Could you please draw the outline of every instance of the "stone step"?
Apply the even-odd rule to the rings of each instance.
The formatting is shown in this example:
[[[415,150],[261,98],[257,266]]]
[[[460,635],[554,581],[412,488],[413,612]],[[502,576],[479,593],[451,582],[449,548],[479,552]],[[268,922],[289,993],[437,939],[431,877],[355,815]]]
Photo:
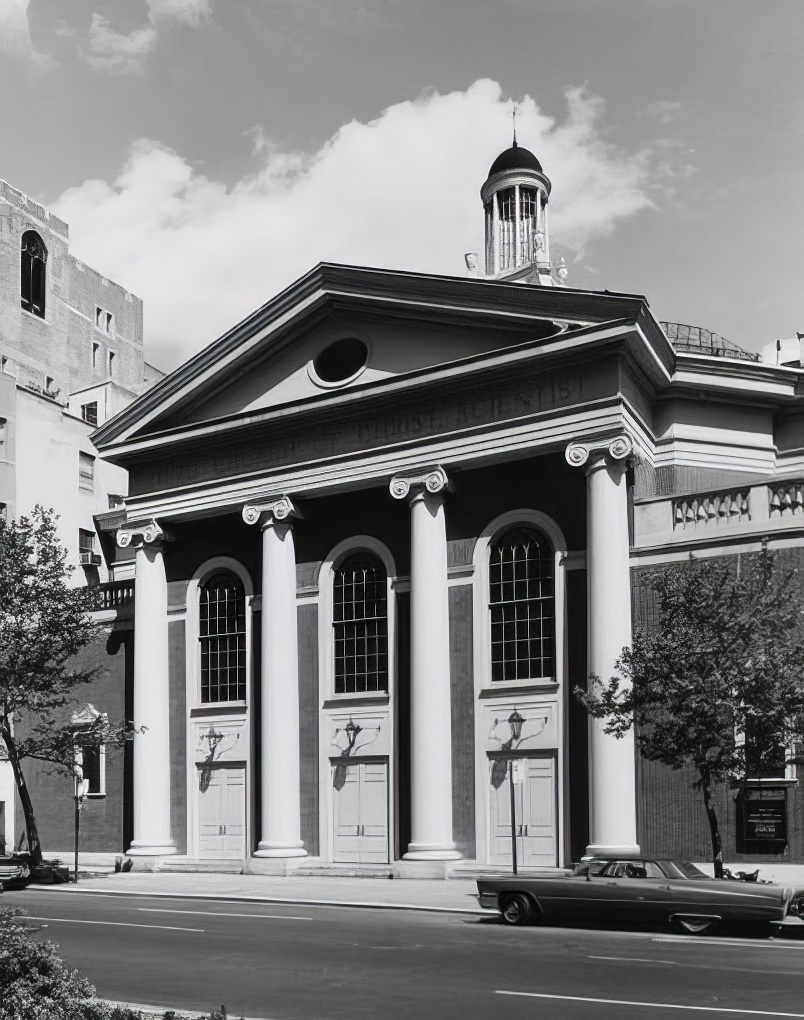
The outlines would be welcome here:
[[[165,872],[204,873],[227,874],[242,874],[244,869],[242,860],[203,860],[184,858],[162,858],[157,871]]]
[[[294,869],[293,874],[298,877],[332,877],[378,879],[389,879],[395,877],[395,871],[392,865],[368,865],[325,863],[313,863],[300,865]]]

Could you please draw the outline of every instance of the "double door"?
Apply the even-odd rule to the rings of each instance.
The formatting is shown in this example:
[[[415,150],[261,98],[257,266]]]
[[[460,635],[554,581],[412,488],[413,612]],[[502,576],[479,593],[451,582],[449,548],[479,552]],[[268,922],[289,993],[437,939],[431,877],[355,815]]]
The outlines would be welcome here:
[[[514,758],[514,832],[516,837],[518,865],[525,867],[555,867],[558,863],[557,803],[556,792],[556,763],[553,757],[522,757]],[[498,786],[490,785],[490,864],[510,867],[512,863],[511,793],[508,775]]]
[[[206,859],[243,859],[246,854],[246,821],[245,766],[227,766],[214,767],[200,777],[198,822],[199,856]]]
[[[340,863],[388,863],[389,857],[388,764],[384,761],[356,761],[348,763],[338,762],[332,764],[333,794],[333,861]]]

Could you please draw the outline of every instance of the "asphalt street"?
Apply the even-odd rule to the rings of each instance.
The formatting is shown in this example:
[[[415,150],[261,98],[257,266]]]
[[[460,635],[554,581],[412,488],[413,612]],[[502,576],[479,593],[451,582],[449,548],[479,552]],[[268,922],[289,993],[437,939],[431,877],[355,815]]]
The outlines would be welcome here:
[[[804,1017],[804,941],[676,936],[659,933],[541,927],[507,928],[494,918],[381,909],[107,896],[54,888],[35,888],[4,894],[0,906],[20,905],[70,964],[86,972],[104,998],[200,1011],[225,1002],[230,1015],[289,1020],[361,1020],[365,1018],[510,1018],[514,1020],[634,1020]]]

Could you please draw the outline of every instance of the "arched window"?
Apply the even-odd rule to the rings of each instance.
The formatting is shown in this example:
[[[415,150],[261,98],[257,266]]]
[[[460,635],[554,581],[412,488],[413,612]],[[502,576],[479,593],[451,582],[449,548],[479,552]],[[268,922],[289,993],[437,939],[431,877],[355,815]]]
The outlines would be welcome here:
[[[41,238],[35,231],[30,230],[23,233],[21,243],[21,304],[22,308],[44,319],[45,313],[47,250]]]
[[[379,692],[388,690],[388,642],[387,573],[380,559],[367,551],[349,555],[334,571],[333,608],[334,643],[334,691],[339,694]]]
[[[200,587],[199,635],[200,649],[201,703],[239,701],[246,700],[246,603],[243,583],[232,571],[215,572]]]
[[[545,536],[538,530],[528,527],[515,527],[503,533],[491,544],[489,568],[489,591],[492,681],[524,681],[555,676],[555,561],[553,549]]]

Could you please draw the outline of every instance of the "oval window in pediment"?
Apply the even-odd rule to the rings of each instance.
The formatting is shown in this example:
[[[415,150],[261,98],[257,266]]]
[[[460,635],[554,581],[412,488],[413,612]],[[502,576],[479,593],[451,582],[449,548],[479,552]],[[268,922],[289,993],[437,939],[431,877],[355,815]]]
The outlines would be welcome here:
[[[355,337],[344,337],[325,347],[313,360],[311,367],[314,380],[325,386],[333,386],[342,385],[352,380],[365,368],[368,358],[368,348],[365,342]]]

